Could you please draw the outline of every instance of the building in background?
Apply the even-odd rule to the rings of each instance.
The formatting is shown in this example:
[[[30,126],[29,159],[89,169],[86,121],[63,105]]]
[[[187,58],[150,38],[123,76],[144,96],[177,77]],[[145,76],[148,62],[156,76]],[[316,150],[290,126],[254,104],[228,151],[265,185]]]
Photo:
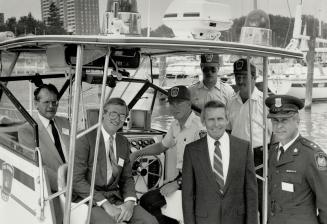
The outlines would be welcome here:
[[[62,22],[65,29],[69,32],[73,34],[84,34],[88,35],[94,34],[98,34],[100,29],[99,20],[99,0],[41,0],[41,10],[42,20],[46,22],[49,15],[49,7],[53,1],[59,10],[60,18]]]
[[[5,23],[4,18],[4,13],[0,13],[0,25],[3,25]]]

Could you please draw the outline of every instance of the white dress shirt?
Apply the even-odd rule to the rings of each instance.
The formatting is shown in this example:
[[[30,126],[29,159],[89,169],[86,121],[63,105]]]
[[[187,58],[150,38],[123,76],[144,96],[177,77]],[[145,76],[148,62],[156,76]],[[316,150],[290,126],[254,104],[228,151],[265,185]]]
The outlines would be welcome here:
[[[220,142],[220,148],[222,156],[223,170],[224,183],[226,183],[226,180],[228,172],[230,157],[230,142],[229,135],[225,132],[222,136],[218,141]],[[208,146],[209,156],[211,164],[212,169],[213,169],[215,145],[215,141],[217,141],[208,135],[210,134],[207,135],[207,140]]]

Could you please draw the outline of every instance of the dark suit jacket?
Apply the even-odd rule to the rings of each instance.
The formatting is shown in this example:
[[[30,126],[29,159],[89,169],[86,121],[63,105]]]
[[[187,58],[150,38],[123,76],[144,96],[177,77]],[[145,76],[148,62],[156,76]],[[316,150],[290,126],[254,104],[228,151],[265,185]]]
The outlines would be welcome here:
[[[39,148],[41,152],[43,162],[50,182],[50,186],[53,192],[58,190],[57,181],[57,171],[59,167],[63,162],[54,143],[51,138],[46,129],[39,118],[39,116],[35,116],[34,118],[38,125],[39,139]],[[63,144],[62,148],[65,156],[66,162],[69,155],[68,151],[69,147],[69,141],[70,125],[69,120],[63,117],[55,116],[54,121],[57,128]],[[34,136],[32,127],[26,122],[18,131],[18,137],[19,143],[23,145],[32,149],[36,147],[34,140]]]
[[[183,169],[182,194],[183,213],[184,217],[184,223],[189,224],[256,224],[258,211],[257,190],[257,183],[254,168],[253,155],[249,147],[249,143],[245,141],[229,135],[230,139],[230,158],[227,179],[223,191],[223,195],[219,190],[219,186],[215,180],[210,161],[206,137],[200,139],[187,145],[184,152]]]
[[[100,139],[95,180],[94,203],[107,199],[108,199],[110,203],[118,203],[123,201],[127,197],[136,197],[134,180],[132,176],[131,164],[129,159],[130,151],[130,146],[127,138],[119,134],[116,134],[116,157],[118,164],[120,160],[120,166],[118,166],[119,172],[116,178],[109,184],[107,184],[107,163],[105,147],[102,133],[100,133]],[[90,194],[90,186],[92,173],[96,139],[96,130],[95,130],[80,138],[76,143],[76,150],[74,164],[73,186],[73,190],[75,198],[74,201],[78,201],[86,197]]]
[[[327,155],[319,146],[303,137],[299,136],[289,147],[285,152],[281,159],[277,160],[279,144],[272,145],[269,151],[268,187],[269,191],[268,200],[268,224],[278,224],[282,223],[293,224],[327,224],[327,167],[326,165]],[[288,184],[288,189],[284,186]],[[318,161],[321,161],[320,166]]]

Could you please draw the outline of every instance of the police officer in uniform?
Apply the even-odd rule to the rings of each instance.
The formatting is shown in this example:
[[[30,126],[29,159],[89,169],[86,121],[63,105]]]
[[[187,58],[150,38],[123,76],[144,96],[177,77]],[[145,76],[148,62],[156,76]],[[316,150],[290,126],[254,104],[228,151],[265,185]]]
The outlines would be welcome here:
[[[327,224],[327,155],[319,146],[303,137],[299,133],[299,124],[300,120],[298,110],[303,109],[303,103],[298,98],[286,95],[275,95],[267,98],[265,102],[269,109],[268,117],[272,122],[274,136],[278,142],[270,147],[269,151],[268,180],[268,224]]]
[[[219,63],[219,54],[201,54],[201,62],[200,66],[203,73],[203,80],[198,82],[193,85],[189,87],[191,94],[191,98],[192,104],[201,109],[202,109],[205,103],[213,100],[217,100],[227,105],[228,101],[231,99],[234,94],[234,91],[232,87],[218,79]]]
[[[185,145],[198,139],[206,134],[206,130],[201,121],[200,117],[194,114],[191,108],[191,99],[189,90],[184,86],[175,86],[168,90],[168,98],[170,110],[175,119],[170,126],[170,127],[162,141],[148,146],[131,154],[130,158],[132,163],[137,158],[141,156],[152,155],[157,155],[170,149],[175,151],[177,155],[177,162],[176,167],[180,174],[173,180],[164,185],[160,188],[146,193],[140,199],[140,205],[157,218],[158,222],[161,224],[177,224],[178,221],[162,215],[161,211],[161,207],[165,205],[166,201],[164,197],[169,195],[179,189],[180,189],[182,182],[182,177],[181,175]]]

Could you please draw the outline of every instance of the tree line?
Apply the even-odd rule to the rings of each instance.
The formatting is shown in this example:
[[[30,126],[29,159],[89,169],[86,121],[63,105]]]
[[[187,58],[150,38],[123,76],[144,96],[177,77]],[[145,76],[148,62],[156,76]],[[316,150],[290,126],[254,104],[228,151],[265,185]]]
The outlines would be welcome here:
[[[18,21],[15,17],[8,18],[4,24],[0,26],[0,32],[7,31],[11,31],[17,36],[32,35],[30,34],[36,35],[40,35],[63,34],[68,34],[63,27],[63,23],[60,20],[59,10],[53,2],[49,8],[49,16],[46,23],[42,21],[35,19],[31,13],[26,16],[21,16]]]

